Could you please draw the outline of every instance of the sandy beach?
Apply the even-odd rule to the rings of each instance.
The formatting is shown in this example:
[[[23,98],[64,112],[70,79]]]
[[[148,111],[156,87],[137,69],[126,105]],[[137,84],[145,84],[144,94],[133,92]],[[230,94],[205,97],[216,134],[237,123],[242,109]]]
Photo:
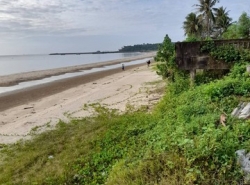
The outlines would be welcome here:
[[[103,106],[121,111],[124,111],[128,105],[130,106],[139,107],[143,105],[149,107],[160,99],[160,95],[154,90],[155,86],[153,82],[159,81],[162,79],[152,69],[145,64],[140,64],[127,67],[124,72],[119,68],[89,74],[56,81],[4,94],[0,96],[0,143],[12,143],[22,139],[29,139],[34,132],[38,133],[47,129],[53,128],[58,122],[60,120],[68,122],[72,119],[77,119],[85,116],[89,116],[93,114],[93,110],[90,104],[99,103]]]

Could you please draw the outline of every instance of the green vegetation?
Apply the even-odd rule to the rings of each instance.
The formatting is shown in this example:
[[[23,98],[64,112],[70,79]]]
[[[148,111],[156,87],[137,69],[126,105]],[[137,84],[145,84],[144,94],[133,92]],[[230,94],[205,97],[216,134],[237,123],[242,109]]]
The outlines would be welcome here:
[[[186,16],[186,20],[183,23],[183,27],[184,31],[187,36],[187,40],[203,40],[209,38],[215,38],[213,39],[221,38],[222,34],[227,31],[228,27],[232,25],[232,18],[230,18],[227,10],[223,6],[215,9],[215,5],[220,1],[218,0],[198,0],[199,3],[194,5],[197,9],[197,13],[191,13]]]
[[[195,4],[198,13],[194,13],[192,12],[187,15],[183,23],[183,27],[186,37],[187,35],[186,41],[195,41],[206,40],[211,38],[216,39],[246,39],[250,37],[250,19],[249,15],[245,12],[242,13],[238,20],[239,21],[232,22],[232,18],[229,17],[229,12],[223,7],[215,8],[215,6],[218,1],[216,0],[199,0],[199,4]]]
[[[158,49],[158,45],[159,45],[158,43],[154,44],[150,44],[149,43],[145,44],[139,44],[131,46],[123,46],[120,50],[119,48],[119,52],[144,52],[153,51],[157,51]]]
[[[155,58],[154,59],[156,62],[157,60],[157,74],[162,76],[163,78],[167,78],[172,81],[174,81],[174,74],[176,73],[175,54],[175,47],[168,35],[167,34],[164,38],[163,43],[159,45],[159,49]]]
[[[235,151],[243,148],[250,151],[250,120],[240,120],[230,116],[233,109],[242,101],[250,101],[250,81],[249,74],[245,72],[247,62],[242,57],[232,68],[230,72],[222,78],[216,80],[211,77],[208,84],[203,79],[205,73],[201,73],[195,85],[190,87],[188,78],[176,69],[172,71],[175,80],[169,82],[164,96],[155,108],[149,113],[143,109],[135,111],[129,110],[122,114],[97,105],[93,106],[96,112],[95,116],[72,121],[68,124],[60,122],[54,130],[50,130],[35,136],[33,140],[19,142],[12,145],[1,145],[0,178],[0,184],[46,184],[50,185],[67,184],[85,184],[90,185],[105,184],[109,185],[118,184],[122,185],[169,184],[173,185],[182,184],[237,184],[243,176],[236,162]],[[174,69],[172,64],[173,46],[167,35],[157,57],[167,64],[166,67],[167,71]],[[219,122],[219,118],[222,113],[227,114],[227,120],[225,128]]]
[[[226,45],[216,46],[214,42],[215,41],[206,41],[208,42],[204,42],[200,49],[201,53],[203,53],[211,55],[215,60],[222,61],[229,63],[239,63],[239,61],[244,62],[250,62],[250,55],[249,51],[240,47],[234,47],[234,45],[230,44],[231,45]]]
[[[245,12],[243,12],[239,18],[239,20],[231,25],[225,33],[223,33],[222,38],[227,39],[229,39],[250,38],[250,19],[249,15]]]

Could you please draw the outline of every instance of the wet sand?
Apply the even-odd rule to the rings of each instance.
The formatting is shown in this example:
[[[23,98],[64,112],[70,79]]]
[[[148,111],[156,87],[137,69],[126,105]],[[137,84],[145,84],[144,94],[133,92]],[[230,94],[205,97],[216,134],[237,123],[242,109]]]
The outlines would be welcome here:
[[[27,88],[6,93],[0,94],[0,111],[3,111],[16,106],[29,103],[30,102],[58,93],[71,88],[97,80],[116,73],[122,72],[121,68],[116,68],[118,69],[113,69],[97,72],[92,73],[78,76],[59,80],[39,85],[37,85]],[[137,67],[138,66],[145,66],[145,64],[136,64],[138,65],[134,65],[126,67],[126,70],[132,69]]]

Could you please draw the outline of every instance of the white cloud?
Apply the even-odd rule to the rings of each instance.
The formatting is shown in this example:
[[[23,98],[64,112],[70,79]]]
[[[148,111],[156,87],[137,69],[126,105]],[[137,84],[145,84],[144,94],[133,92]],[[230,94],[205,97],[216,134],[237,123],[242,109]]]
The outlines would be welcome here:
[[[90,46],[96,45],[96,50],[104,50],[108,47],[110,49],[119,49],[116,47],[131,44],[137,44],[151,42],[162,42],[164,36],[168,33],[173,41],[180,41],[184,39],[184,33],[182,27],[183,22],[187,14],[196,11],[194,6],[199,0],[106,0],[0,0],[0,35],[1,39],[0,46],[2,52],[4,47],[16,50],[22,50],[18,47],[27,46],[26,50],[29,50],[29,46],[39,45],[39,51],[44,47],[46,51],[53,47],[69,48],[63,45],[68,44],[68,36],[80,42],[77,42],[78,46],[81,47],[80,43]],[[231,0],[221,0],[220,4],[230,10],[229,14],[236,20],[243,11],[249,11],[249,0],[243,0],[239,1]],[[18,39],[18,45],[12,43]],[[93,43],[91,41],[89,38],[93,38]],[[103,42],[99,43],[97,38]],[[108,43],[109,39],[113,41]]]
[[[127,0],[123,1],[113,0],[101,0],[97,1],[83,0],[32,0],[4,0],[0,2],[0,25],[5,25],[0,27],[0,34],[21,36],[32,36],[38,34],[50,35],[53,34],[60,34],[64,35],[68,33],[70,35],[90,35],[123,34],[133,34],[133,32],[143,32],[156,31],[160,28],[166,26],[163,24],[174,23],[168,18],[174,14],[173,9],[168,10],[172,3],[166,3],[163,1],[153,1]]]

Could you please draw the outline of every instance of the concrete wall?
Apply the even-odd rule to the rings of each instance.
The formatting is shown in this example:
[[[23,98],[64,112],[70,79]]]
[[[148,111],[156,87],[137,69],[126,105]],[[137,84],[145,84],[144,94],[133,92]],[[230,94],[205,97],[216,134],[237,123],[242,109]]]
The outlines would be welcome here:
[[[201,46],[206,42],[210,42],[208,41],[200,41],[196,42],[179,42],[175,43],[176,58],[176,62],[179,69],[187,70],[204,69],[229,69],[230,65],[222,61],[216,61],[211,57],[207,54],[202,53],[200,52]],[[231,40],[214,40],[214,44],[217,46],[223,45],[227,45],[231,44],[235,46],[236,47],[241,48],[250,49],[250,39],[235,39]]]

